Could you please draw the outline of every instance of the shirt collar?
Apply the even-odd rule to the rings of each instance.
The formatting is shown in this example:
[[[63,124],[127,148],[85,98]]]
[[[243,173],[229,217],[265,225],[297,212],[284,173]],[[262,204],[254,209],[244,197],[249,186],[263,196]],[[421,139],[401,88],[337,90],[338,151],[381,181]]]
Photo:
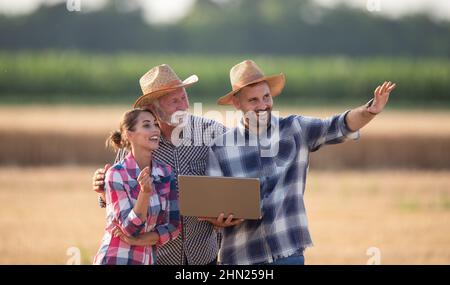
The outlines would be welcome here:
[[[141,171],[133,155],[130,151],[125,158],[124,163],[126,170],[130,176],[134,179],[137,179]],[[168,176],[164,173],[163,169],[163,165],[157,160],[153,158],[152,157],[152,162],[151,177],[152,177],[154,181],[160,181],[161,179],[162,178]]]

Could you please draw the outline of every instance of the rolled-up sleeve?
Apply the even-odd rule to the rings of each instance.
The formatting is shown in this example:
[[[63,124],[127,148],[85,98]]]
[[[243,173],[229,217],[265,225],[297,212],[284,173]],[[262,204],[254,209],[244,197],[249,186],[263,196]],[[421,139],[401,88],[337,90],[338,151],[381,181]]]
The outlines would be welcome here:
[[[138,235],[144,231],[145,225],[145,221],[142,221],[133,210],[133,205],[129,195],[124,186],[124,182],[121,175],[120,170],[112,169],[107,172],[105,181],[106,187],[105,185],[107,203],[111,204],[110,210],[113,211],[114,220],[116,220],[124,233],[129,237]]]
[[[181,228],[179,207],[178,198],[178,192],[176,184],[176,179],[172,172],[171,178],[169,184],[170,190],[168,196],[168,220],[167,224],[157,225],[155,229],[159,236],[157,244],[159,247],[174,239],[179,235]]]
[[[305,139],[311,152],[315,151],[324,145],[329,144],[336,144],[344,142],[347,139],[351,139],[355,140],[359,139],[360,135],[359,131],[354,132],[350,130],[346,122],[346,117],[350,110],[349,110],[341,114],[332,116],[325,119],[321,119],[308,117],[298,116],[301,127],[305,132]]]
[[[350,111],[351,110],[347,110],[347,111],[340,115],[339,114],[338,121],[339,119],[338,125],[344,137],[350,139],[356,140],[359,139],[360,135],[359,129],[358,131],[352,131],[348,126],[346,119],[346,117]]]

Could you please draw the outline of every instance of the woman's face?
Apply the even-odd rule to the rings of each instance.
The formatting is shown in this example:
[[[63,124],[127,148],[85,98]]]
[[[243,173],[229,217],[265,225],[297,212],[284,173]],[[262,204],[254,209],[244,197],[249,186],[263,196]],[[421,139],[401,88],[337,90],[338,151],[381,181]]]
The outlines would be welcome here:
[[[154,150],[159,147],[160,135],[160,130],[159,125],[155,118],[151,113],[147,112],[141,112],[138,117],[136,123],[134,127],[134,131],[127,131],[128,140],[133,148],[143,148],[147,150]]]

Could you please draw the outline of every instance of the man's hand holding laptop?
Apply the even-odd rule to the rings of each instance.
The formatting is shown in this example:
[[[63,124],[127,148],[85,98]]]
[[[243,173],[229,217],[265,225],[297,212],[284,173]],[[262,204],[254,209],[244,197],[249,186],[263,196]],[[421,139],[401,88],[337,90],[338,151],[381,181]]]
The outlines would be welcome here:
[[[216,227],[226,227],[233,226],[241,224],[244,220],[245,219],[234,219],[234,217],[231,213],[225,220],[225,215],[226,214],[222,213],[216,218],[203,217],[199,217],[199,220],[202,221],[207,221],[214,225]]]

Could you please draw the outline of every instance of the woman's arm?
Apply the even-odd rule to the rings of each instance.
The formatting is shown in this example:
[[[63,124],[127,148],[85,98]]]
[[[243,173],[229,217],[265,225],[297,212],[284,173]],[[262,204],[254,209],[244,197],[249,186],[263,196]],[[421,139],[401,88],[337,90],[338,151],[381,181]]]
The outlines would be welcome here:
[[[127,243],[128,244],[135,246],[150,246],[154,245],[158,242],[159,238],[159,236],[156,232],[152,231],[152,232],[143,233],[135,237],[130,237],[125,235],[122,230],[118,227],[115,227],[113,231],[113,236],[118,237],[123,241]]]
[[[138,179],[137,179],[140,185],[140,192],[137,199],[136,203],[134,207],[134,211],[142,221],[146,221],[150,198],[152,191],[152,180],[150,176],[150,169],[149,167],[145,167],[141,172],[139,175]]]
[[[144,228],[147,216],[147,209],[149,202],[150,193],[144,193],[149,189],[142,190],[142,187],[135,205],[133,206],[128,193],[125,188],[122,176],[125,175],[125,169],[111,169],[107,174],[105,182],[106,187],[106,199],[110,204],[115,218],[118,222],[118,226],[120,226],[124,234],[128,236],[136,236],[142,232]]]
[[[176,179],[172,173],[171,178],[166,187],[170,187],[168,198],[168,222],[164,224],[156,225],[155,230],[151,232],[146,233],[142,233],[136,236],[130,236],[125,233],[120,227],[116,227],[113,231],[113,235],[118,237],[125,242],[131,245],[138,246],[159,245],[163,245],[169,241],[175,239],[178,235],[181,229],[178,201],[178,191],[176,187]]]

